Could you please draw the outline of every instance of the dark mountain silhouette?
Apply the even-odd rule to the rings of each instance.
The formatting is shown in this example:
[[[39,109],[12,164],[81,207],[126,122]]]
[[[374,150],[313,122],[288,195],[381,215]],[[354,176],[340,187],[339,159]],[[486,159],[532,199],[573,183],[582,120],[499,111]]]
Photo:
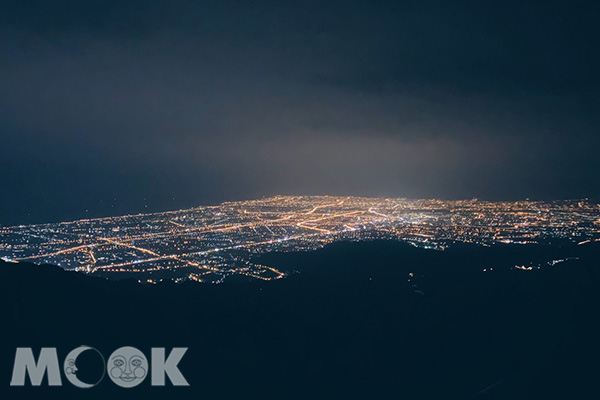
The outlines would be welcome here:
[[[189,283],[146,286],[132,280],[112,281],[63,270],[58,267],[0,263],[0,289],[3,339],[0,346],[2,398],[38,398],[52,396],[71,398],[165,398],[225,399],[230,398],[303,398],[510,399],[587,398],[598,394],[599,325],[600,285],[598,278],[600,247],[597,242],[579,247],[560,242],[550,246],[494,246],[489,248],[458,244],[443,252],[420,249],[390,240],[358,243],[336,243],[314,252],[276,253],[258,257],[260,262],[290,271],[288,278],[272,282],[225,281],[221,286]],[[85,343],[107,355],[120,346],[135,346],[149,355],[151,347],[190,347],[179,367],[192,386],[155,388],[146,382],[130,390],[117,387],[107,377],[96,387],[85,390],[72,387],[65,379],[59,388],[13,388],[9,386],[15,347],[58,347],[60,361],[72,349]],[[533,270],[515,270],[514,265],[532,266]],[[549,260],[567,261],[549,265]]]

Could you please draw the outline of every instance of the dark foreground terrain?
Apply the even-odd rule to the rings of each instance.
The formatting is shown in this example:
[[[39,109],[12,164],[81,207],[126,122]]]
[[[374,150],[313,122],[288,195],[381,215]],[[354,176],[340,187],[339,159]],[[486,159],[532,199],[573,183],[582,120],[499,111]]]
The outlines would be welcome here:
[[[263,398],[466,399],[498,399],[600,398],[600,326],[598,322],[600,315],[600,245],[500,246],[489,248],[460,245],[443,252],[415,248],[402,243],[380,241],[364,243],[339,243],[311,253],[269,254],[259,261],[292,272],[288,278],[269,283],[227,281],[219,286],[191,283],[145,286],[133,281],[107,281],[54,267],[0,263],[0,292],[2,339],[0,346],[0,398],[130,398],[259,399]],[[151,387],[148,379],[136,388],[126,389],[115,386],[107,377],[93,389],[77,389],[63,379],[63,387],[9,387],[16,347],[57,347],[60,361],[71,350],[83,344],[97,348],[106,356],[121,346],[135,346],[148,355],[151,347],[190,347],[179,366],[191,387]],[[516,270],[514,265],[532,266],[533,270]],[[549,261],[577,257],[551,266]]]

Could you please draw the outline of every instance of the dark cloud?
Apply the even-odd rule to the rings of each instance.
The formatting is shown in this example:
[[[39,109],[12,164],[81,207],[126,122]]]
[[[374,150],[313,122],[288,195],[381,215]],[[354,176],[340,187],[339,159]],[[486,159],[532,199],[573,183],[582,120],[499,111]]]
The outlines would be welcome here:
[[[592,2],[346,2],[262,3],[228,2],[5,1],[0,7],[0,133],[2,141],[0,224],[68,219],[82,216],[167,209],[277,194],[349,194],[418,197],[514,199],[519,198],[564,198],[598,196],[598,97],[597,6]]]

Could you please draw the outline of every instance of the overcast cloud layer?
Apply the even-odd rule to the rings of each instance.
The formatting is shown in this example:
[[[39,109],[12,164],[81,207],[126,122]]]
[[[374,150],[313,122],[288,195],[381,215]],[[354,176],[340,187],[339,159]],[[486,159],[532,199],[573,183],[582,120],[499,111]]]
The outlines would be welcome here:
[[[490,199],[494,200],[579,198],[600,196],[599,159],[599,97],[598,6],[591,2],[415,2],[263,2],[253,6],[235,2],[5,1],[0,6],[0,137],[2,142],[0,224],[42,222],[134,212],[156,211],[280,194],[311,194]]]

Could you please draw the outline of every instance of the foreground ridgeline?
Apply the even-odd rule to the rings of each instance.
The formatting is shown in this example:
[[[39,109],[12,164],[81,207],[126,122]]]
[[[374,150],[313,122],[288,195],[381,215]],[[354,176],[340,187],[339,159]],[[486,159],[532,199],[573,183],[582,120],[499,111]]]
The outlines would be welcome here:
[[[278,251],[314,250],[335,241],[352,240],[395,239],[428,249],[443,250],[456,243],[471,243],[484,246],[499,244],[549,244],[566,242],[577,244],[600,240],[600,205],[586,201],[534,202],[487,202],[475,200],[452,201],[320,196],[278,196],[259,200],[223,203],[219,205],[158,213],[81,220],[69,222],[0,228],[0,256],[7,261],[24,261],[40,264],[50,264],[116,279],[133,277],[141,281],[152,283],[168,279],[176,281],[188,280],[217,283],[236,277],[266,280],[278,279],[286,276],[282,270],[256,262],[255,255]],[[534,268],[530,266],[516,266],[521,269]]]

